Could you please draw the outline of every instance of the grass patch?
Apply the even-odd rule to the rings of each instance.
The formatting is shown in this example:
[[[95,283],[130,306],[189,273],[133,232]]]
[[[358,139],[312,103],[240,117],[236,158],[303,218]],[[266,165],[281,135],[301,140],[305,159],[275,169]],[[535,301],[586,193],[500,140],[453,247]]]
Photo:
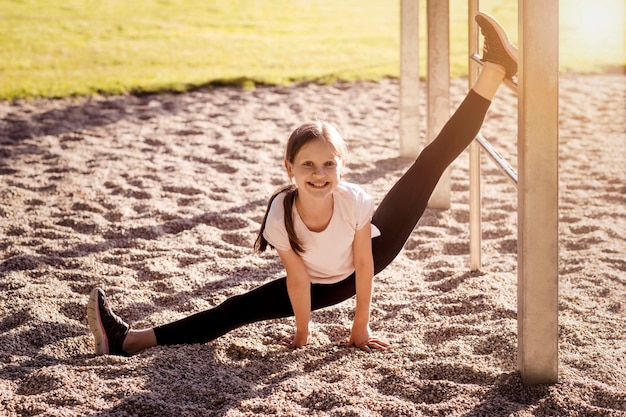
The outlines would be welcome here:
[[[199,0],[90,1],[80,0],[48,1],[38,0],[7,0],[0,3],[0,99],[32,97],[63,97],[77,95],[186,91],[194,88],[213,85],[287,84],[296,81],[374,80],[383,77],[397,77],[399,70],[399,1],[379,0],[314,0],[235,0],[210,2]],[[608,42],[604,40],[600,49],[588,41],[582,51],[576,21],[582,0],[562,0],[561,14],[569,19],[561,22],[561,66],[563,70],[597,71],[606,66],[623,67],[626,60],[624,56],[623,0],[598,0],[592,4],[606,3],[616,14],[621,10],[622,25]],[[467,1],[451,0],[451,73],[454,78],[466,74]],[[517,34],[517,0],[482,0],[481,8],[497,16],[513,36]],[[421,14],[422,47],[421,52],[425,65],[425,10]],[[606,27],[600,21],[598,30]]]

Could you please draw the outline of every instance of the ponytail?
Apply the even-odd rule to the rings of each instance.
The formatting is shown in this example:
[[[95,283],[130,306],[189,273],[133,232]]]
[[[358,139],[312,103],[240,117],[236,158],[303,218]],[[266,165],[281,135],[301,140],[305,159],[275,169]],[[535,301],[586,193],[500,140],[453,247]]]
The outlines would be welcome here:
[[[293,209],[297,195],[298,191],[296,187],[292,185],[289,188],[285,196],[283,204],[284,206],[284,220],[285,226],[288,236],[291,248],[298,254],[301,254],[305,251],[295,232],[293,217]]]
[[[304,253],[304,249],[296,234],[293,219],[293,209],[298,190],[294,185],[288,185],[278,190],[270,197],[262,223],[256,240],[254,246],[254,250],[259,253],[264,252],[267,248],[268,244],[271,248],[273,246],[267,241],[263,235],[265,228],[270,208],[275,198],[282,193],[286,193],[283,203],[284,209],[284,222],[291,248],[298,254]]]

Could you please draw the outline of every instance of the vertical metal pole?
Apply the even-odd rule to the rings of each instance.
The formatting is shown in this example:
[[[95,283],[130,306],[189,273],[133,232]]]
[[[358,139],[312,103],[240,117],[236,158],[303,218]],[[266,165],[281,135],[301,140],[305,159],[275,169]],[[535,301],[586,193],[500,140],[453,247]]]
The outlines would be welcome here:
[[[470,158],[469,165],[470,187],[469,195],[470,203],[469,211],[470,233],[470,269],[473,271],[479,270],[481,266],[481,201],[480,178],[481,171],[480,166],[480,149],[479,145],[474,140],[469,147]],[[479,9],[479,0],[469,0],[468,5],[468,48],[470,55],[478,52],[479,47],[478,26],[473,18]],[[468,73],[469,88],[471,88],[478,76],[478,68],[470,59],[468,64],[469,74]]]
[[[400,77],[400,156],[417,157],[420,150],[419,81],[419,0],[401,0],[401,4]]]
[[[429,143],[434,139],[450,117],[449,91],[450,77],[449,53],[450,49],[449,34],[449,0],[427,0],[428,46],[427,99],[427,136]],[[451,204],[450,199],[450,168],[448,168],[442,176],[429,201],[429,207],[441,209],[449,209]]]
[[[518,165],[520,174],[518,189],[518,364],[524,384],[553,383],[558,382],[558,54],[558,19],[559,15],[558,0],[518,0],[518,27],[520,43],[520,53],[518,115]]]

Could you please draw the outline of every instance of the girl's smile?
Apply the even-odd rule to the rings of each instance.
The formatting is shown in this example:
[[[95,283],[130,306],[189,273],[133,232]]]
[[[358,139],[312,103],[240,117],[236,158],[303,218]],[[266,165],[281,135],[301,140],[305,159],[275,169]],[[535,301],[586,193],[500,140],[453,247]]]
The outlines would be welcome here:
[[[314,183],[308,182],[307,184],[315,188],[320,188],[320,189],[325,187],[330,184],[328,182],[320,183]]]

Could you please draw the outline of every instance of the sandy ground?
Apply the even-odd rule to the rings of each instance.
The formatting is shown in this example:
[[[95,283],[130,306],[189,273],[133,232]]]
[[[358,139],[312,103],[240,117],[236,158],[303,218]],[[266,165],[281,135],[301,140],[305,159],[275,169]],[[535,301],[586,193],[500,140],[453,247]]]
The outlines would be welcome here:
[[[158,325],[210,307],[283,274],[276,254],[255,255],[251,249],[269,193],[287,180],[281,165],[282,147],[292,129],[305,120],[323,118],[338,124],[352,149],[348,179],[360,184],[379,200],[411,161],[398,157],[398,82],[392,81],[325,86],[263,87],[250,91],[228,88],[179,95],[103,97],[0,103],[0,415],[7,416],[502,416],[626,416],[626,187],[626,75],[563,75],[560,84],[560,293],[559,384],[525,388],[516,369],[517,190],[485,156],[483,163],[483,267],[478,273],[468,271],[468,156],[465,152],[452,166],[452,209],[445,211],[429,209],[396,261],[377,277],[371,324],[376,334],[392,343],[391,351],[368,354],[346,346],[354,300],[314,313],[314,334],[308,347],[293,352],[278,344],[293,329],[292,318],[245,326],[209,344],[153,348],[131,358],[94,356],[85,310],[90,289],[102,285],[116,311],[135,327]],[[491,107],[483,132],[509,160],[516,161],[516,99],[504,87]],[[451,106],[455,108],[466,91],[466,80],[453,81]]]

